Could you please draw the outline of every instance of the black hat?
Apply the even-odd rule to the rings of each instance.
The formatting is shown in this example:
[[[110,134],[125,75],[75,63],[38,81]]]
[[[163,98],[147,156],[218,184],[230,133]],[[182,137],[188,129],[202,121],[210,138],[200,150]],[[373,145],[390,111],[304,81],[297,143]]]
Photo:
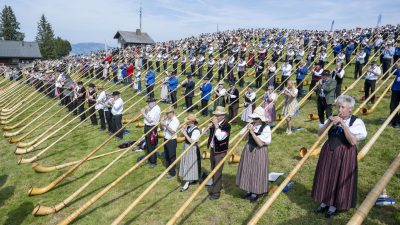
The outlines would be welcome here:
[[[88,85],[88,86],[92,88],[95,88],[95,84],[91,83]]]
[[[120,92],[118,91],[114,91],[112,94],[112,96],[116,96],[120,95]]]
[[[202,79],[206,80],[210,80],[211,79],[207,76],[206,76]]]
[[[82,85],[84,83],[82,81],[78,81],[77,83],[78,85]]]
[[[145,101],[148,102],[155,102],[156,100],[156,98],[149,98]]]
[[[325,70],[322,72],[322,76],[330,76],[331,74],[329,70]]]

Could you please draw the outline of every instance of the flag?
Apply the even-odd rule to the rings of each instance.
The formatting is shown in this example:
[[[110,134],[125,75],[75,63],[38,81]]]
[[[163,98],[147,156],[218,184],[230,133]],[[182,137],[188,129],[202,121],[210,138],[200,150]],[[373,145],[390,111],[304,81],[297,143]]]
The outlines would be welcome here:
[[[107,45],[105,40],[105,48],[106,54],[108,51]]]
[[[332,32],[333,31],[334,21],[333,19],[332,21],[330,31]]]

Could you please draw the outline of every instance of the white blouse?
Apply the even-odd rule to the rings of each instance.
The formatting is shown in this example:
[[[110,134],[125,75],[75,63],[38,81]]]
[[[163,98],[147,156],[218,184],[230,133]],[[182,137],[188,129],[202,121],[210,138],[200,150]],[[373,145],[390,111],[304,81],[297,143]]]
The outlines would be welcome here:
[[[269,126],[267,125],[259,136],[258,134],[257,136],[265,145],[269,145],[271,142],[271,130]],[[241,136],[245,135],[244,134],[248,129],[248,124],[240,131],[239,135]],[[254,132],[258,132],[262,125],[256,125],[258,126],[254,126]],[[247,135],[251,135],[250,133]]]
[[[367,131],[364,122],[359,118],[357,118],[354,122],[352,126],[349,127],[350,132],[356,137],[357,141],[361,141],[365,139],[367,136]],[[350,118],[344,121],[348,127],[350,123]],[[319,128],[321,129],[329,120],[326,120],[323,125],[321,123]],[[342,125],[337,125],[340,126]]]

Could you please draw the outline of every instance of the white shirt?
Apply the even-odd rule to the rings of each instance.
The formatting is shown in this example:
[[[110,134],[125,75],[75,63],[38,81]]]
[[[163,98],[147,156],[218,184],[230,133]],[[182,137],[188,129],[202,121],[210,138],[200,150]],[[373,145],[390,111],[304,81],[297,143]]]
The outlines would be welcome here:
[[[106,95],[105,91],[101,91],[96,100],[96,104],[95,109],[98,110],[104,109],[105,107],[104,102],[105,104],[106,99]]]
[[[165,122],[167,127],[168,127],[174,131],[175,133],[176,134],[171,134],[171,132],[166,128],[164,128],[164,138],[169,140],[170,139],[176,139],[177,137],[176,131],[178,130],[180,123],[177,117],[175,116],[171,119],[167,119]]]
[[[321,75],[323,71],[322,67],[319,71],[313,70],[313,75],[317,77],[321,77]]]
[[[190,137],[193,141],[197,141],[200,137],[201,134],[199,129],[193,130],[198,127],[196,126],[192,126],[188,129],[188,133],[192,132],[191,137]]]
[[[160,108],[158,105],[155,105],[150,111],[145,114],[144,119],[144,124],[150,126],[154,126],[158,124],[160,120],[161,109]]]
[[[215,131],[214,135],[218,141],[221,141],[227,138],[228,134],[227,132],[223,131],[219,128],[218,127]],[[214,148],[214,140],[212,137],[212,140],[210,144],[210,148]],[[219,126],[226,120],[224,120],[220,122],[218,124]]]
[[[227,91],[226,90],[225,88],[219,89],[218,86],[215,90],[217,93],[218,91],[219,96],[225,96]]]
[[[367,132],[364,122],[359,118],[357,118],[351,127],[349,127],[350,132],[356,137],[357,141],[361,141],[365,139],[366,138],[368,133]],[[348,120],[345,120],[346,125],[349,126],[350,122],[350,118],[346,119]],[[320,130],[329,120],[326,120],[324,124],[324,125],[320,124]],[[342,125],[337,125],[340,126]]]
[[[375,66],[372,70],[374,72],[369,71],[372,69],[370,68],[369,68],[366,74],[366,79],[369,80],[377,80],[378,78],[378,76],[373,73],[375,73],[380,75],[381,73],[381,68],[379,66]]]
[[[265,126],[265,127],[260,135],[257,135],[257,136],[265,145],[269,145],[271,142],[271,130],[269,126]],[[248,129],[248,124],[240,131],[239,135],[241,136],[245,135],[244,134]],[[258,126],[254,126],[254,132],[257,133],[261,127],[263,125],[256,125]],[[247,135],[251,135],[250,133]]]
[[[120,98],[118,98],[118,99],[114,101],[111,111],[112,115],[122,115],[124,103],[122,99]]]
[[[340,70],[342,71],[338,72],[338,69],[334,69],[336,70],[335,76],[338,76],[339,78],[343,78],[345,73],[345,70],[343,69]]]
[[[281,68],[282,72],[282,76],[290,76],[292,68],[293,67],[289,64],[284,65],[286,64],[282,65],[282,70]]]

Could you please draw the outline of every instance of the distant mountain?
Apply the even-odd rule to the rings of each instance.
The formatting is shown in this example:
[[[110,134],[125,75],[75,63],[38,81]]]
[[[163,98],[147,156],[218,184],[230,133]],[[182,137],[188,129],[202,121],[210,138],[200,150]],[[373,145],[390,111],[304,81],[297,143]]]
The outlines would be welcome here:
[[[72,55],[87,54],[88,54],[93,51],[105,50],[105,44],[103,43],[95,43],[89,42],[91,43],[82,43],[72,44],[72,50],[70,54]],[[108,49],[112,47],[108,46],[107,45]]]

